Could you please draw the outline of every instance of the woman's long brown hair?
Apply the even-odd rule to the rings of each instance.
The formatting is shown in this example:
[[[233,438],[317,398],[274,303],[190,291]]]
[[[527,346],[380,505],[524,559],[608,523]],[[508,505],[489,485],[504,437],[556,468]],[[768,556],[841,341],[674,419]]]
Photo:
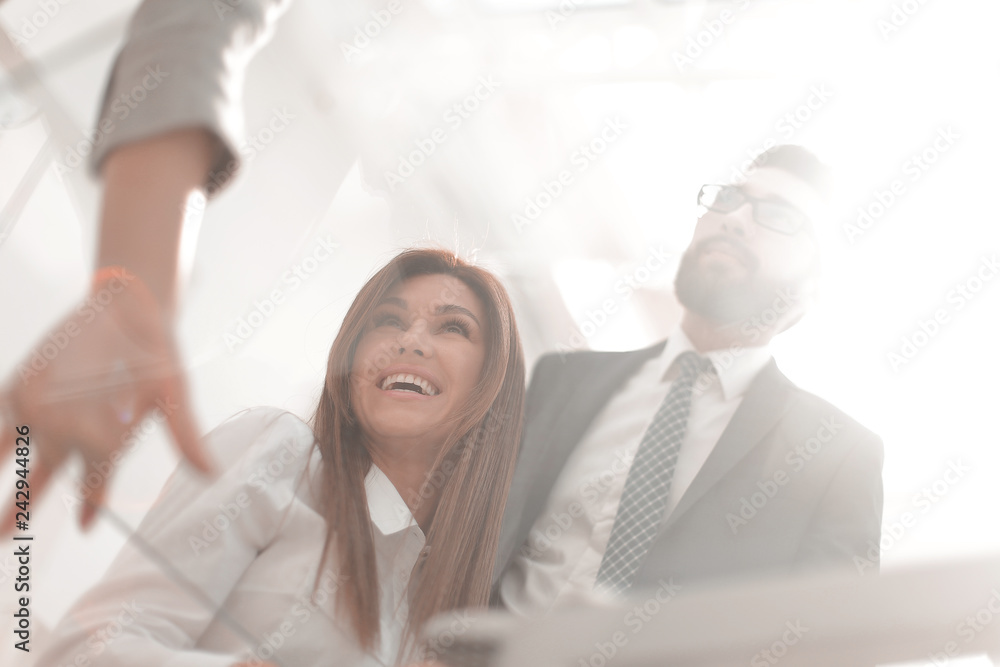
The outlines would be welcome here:
[[[326,379],[312,425],[322,457],[320,504],[328,526],[322,561],[325,565],[333,552],[341,582],[337,590],[337,612],[350,621],[361,646],[370,650],[379,639],[379,592],[374,543],[364,482],[372,462],[351,409],[350,376],[357,344],[371,325],[373,311],[391,289],[412,276],[443,274],[459,279],[477,294],[487,313],[486,355],[478,387],[456,419],[420,497],[431,484],[441,490],[427,540],[426,556],[416,566],[403,645],[414,639],[421,626],[434,615],[453,609],[485,606],[488,602],[503,512],[516,458],[522,424],[525,378],[523,353],[510,300],[503,286],[492,274],[440,249],[413,249],[397,255],[362,287],[347,313],[330,351]]]

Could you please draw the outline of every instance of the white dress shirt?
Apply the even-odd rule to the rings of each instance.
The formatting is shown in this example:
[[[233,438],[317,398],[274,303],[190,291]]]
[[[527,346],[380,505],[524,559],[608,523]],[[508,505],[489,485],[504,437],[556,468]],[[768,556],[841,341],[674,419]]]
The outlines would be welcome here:
[[[249,411],[221,425],[206,438],[221,470],[216,479],[208,480],[183,465],[172,475],[159,499],[136,530],[143,544],[134,539],[127,543],[101,582],[75,605],[57,627],[39,664],[46,667],[113,665],[155,667],[225,667],[257,658],[290,667],[394,664],[408,611],[407,593],[410,574],[425,544],[424,536],[391,481],[373,464],[365,480],[380,585],[381,641],[373,653],[363,654],[347,621],[336,616],[334,595],[339,579],[335,568],[326,567],[314,597],[313,588],[326,535],[326,523],[317,508],[320,457],[310,428],[294,415],[268,407]]]
[[[506,608],[518,614],[536,615],[592,596],[596,578],[611,532],[631,463],[658,408],[669,391],[677,371],[670,366],[680,354],[695,348],[680,328],[670,336],[662,353],[646,362],[610,399],[569,457],[549,497],[548,504],[531,529],[527,542],[517,551],[500,584],[500,594]],[[703,355],[712,361],[714,370],[696,380],[686,434],[678,454],[664,519],[674,510],[726,428],[754,377],[772,358],[766,347],[711,351]]]

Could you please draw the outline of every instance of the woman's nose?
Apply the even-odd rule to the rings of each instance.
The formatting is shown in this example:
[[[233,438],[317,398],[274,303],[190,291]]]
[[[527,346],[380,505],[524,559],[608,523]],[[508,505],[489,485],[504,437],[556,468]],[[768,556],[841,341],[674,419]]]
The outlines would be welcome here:
[[[405,331],[400,334],[399,341],[400,345],[399,352],[400,356],[407,352],[411,352],[418,356],[425,357],[433,353],[433,347],[426,320],[417,320]]]

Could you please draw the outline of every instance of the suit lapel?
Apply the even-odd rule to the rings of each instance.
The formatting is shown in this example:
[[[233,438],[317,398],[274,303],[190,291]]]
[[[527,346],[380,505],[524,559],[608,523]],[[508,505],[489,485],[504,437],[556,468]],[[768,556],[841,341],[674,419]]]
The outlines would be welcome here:
[[[567,460],[594,420],[615,393],[646,361],[662,351],[664,343],[653,347],[617,355],[598,364],[587,373],[587,379],[571,389],[574,393],[559,420],[554,422],[549,460],[552,464],[544,469],[551,477],[545,487],[551,489]]]
[[[600,361],[588,370],[586,380],[579,382],[561,417],[554,423],[550,440],[552,444],[542,468],[543,474],[537,480],[538,488],[545,490],[543,503],[547,498],[566,462],[594,420],[617,390],[649,359],[662,352],[665,341],[649,348],[614,355]],[[537,507],[539,512],[544,507]]]
[[[648,360],[661,353],[665,345],[665,341],[648,348],[622,353],[603,354],[597,357],[585,368],[580,380],[574,382],[575,373],[567,381],[554,383],[557,391],[571,395],[569,400],[557,402],[560,413],[546,432],[533,435],[530,442],[526,440],[523,446],[544,449],[538,456],[531,456],[532,452],[523,451],[511,488],[526,491],[526,499],[512,498],[508,501],[509,509],[521,509],[516,514],[517,520],[505,524],[500,543],[494,576],[496,582],[514,550],[527,539],[528,533],[547,503],[550,494],[567,460],[587,430],[613,394]],[[514,503],[519,503],[524,507],[518,508]],[[581,358],[580,363],[589,361]]]
[[[715,485],[748,453],[755,447],[789,409],[794,386],[778,369],[773,358],[752,382],[733,417],[700,470],[661,530],[661,534],[672,525],[710,489]]]

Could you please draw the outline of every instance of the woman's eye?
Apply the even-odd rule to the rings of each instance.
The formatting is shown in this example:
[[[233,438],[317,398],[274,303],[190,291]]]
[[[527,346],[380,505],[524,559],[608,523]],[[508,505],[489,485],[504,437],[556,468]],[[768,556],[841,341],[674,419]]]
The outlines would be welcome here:
[[[376,327],[387,326],[402,328],[402,321],[397,316],[386,314],[376,316],[374,323]]]
[[[468,337],[469,335],[469,328],[467,324],[459,320],[451,320],[443,324],[442,330],[449,333],[456,333]]]

